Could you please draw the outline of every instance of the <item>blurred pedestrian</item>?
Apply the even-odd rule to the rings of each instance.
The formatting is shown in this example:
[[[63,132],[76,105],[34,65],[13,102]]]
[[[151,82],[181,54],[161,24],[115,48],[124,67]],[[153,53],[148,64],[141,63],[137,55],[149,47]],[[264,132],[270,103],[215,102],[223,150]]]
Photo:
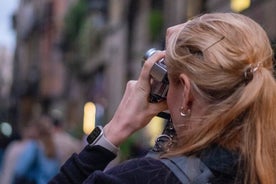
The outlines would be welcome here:
[[[64,127],[64,123],[62,119],[55,117],[53,117],[54,133],[53,132],[54,143],[56,147],[57,155],[58,158],[61,164],[62,164],[74,153],[78,153],[83,146],[81,141],[74,137],[66,131]]]
[[[11,184],[14,178],[14,171],[17,164],[17,159],[21,159],[21,155],[26,148],[30,141],[35,140],[37,137],[37,132],[34,126],[30,124],[25,126],[24,126],[20,132],[21,132],[20,138],[19,140],[15,140],[10,143],[9,144],[5,150],[3,158],[3,164],[1,172],[0,177],[1,184]]]
[[[30,141],[22,153],[20,159],[17,160],[15,171],[15,178],[13,184],[33,183],[36,184],[46,184],[50,178],[54,176],[58,171],[60,164],[59,160],[57,156],[57,150],[54,143],[53,131],[54,131],[52,123],[50,117],[44,115],[36,119],[32,120],[31,124],[35,125],[38,135],[37,140]]]

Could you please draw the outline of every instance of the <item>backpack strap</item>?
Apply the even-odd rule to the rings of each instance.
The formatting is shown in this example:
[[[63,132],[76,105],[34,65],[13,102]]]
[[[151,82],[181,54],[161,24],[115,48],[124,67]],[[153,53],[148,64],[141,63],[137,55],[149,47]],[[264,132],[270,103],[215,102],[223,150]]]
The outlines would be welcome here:
[[[213,178],[213,174],[211,171],[199,158],[192,156],[186,157],[188,156],[178,156],[180,157],[165,158],[161,158],[160,161],[166,165],[183,184],[207,184],[212,176]],[[151,153],[146,156],[148,157],[157,158],[159,154],[155,154]]]
[[[189,157],[184,156],[180,156],[180,157],[167,158],[161,159],[161,162],[165,164],[175,175],[183,184],[206,184],[213,175],[209,168],[202,162],[199,158],[191,156]]]

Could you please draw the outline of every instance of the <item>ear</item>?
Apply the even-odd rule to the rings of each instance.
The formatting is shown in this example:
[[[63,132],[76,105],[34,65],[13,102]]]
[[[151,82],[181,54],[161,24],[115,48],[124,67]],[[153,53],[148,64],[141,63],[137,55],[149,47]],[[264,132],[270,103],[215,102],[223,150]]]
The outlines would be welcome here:
[[[182,75],[181,73],[179,77],[181,84],[181,85],[183,88],[183,96],[184,94],[183,99],[184,99],[183,101],[183,105],[184,107],[188,106],[192,103],[193,99],[193,97],[191,93],[191,85],[190,80],[188,76],[186,74],[182,73]]]

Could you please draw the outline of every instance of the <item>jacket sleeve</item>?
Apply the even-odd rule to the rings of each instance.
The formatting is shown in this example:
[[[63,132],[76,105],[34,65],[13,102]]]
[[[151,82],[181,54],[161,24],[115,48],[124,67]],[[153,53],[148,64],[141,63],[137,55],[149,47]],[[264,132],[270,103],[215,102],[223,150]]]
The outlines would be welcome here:
[[[73,154],[65,163],[61,168],[59,173],[50,181],[49,180],[49,184],[79,184],[86,180],[87,179],[89,175],[96,171],[101,171],[105,169],[109,162],[113,160],[116,156],[115,154],[104,148],[100,146],[91,146],[87,145],[79,154]]]
[[[113,160],[116,156],[115,154],[104,148],[100,146],[92,146],[94,147],[87,146],[79,155],[75,154],[68,160],[66,162],[61,168],[59,174],[54,177],[48,184],[75,184],[79,183],[88,184],[101,184],[105,183],[120,184],[132,183],[133,184],[149,183],[178,184],[180,183],[176,176],[158,159],[149,158],[145,157],[128,160],[124,162],[109,168],[106,168],[109,162]]]

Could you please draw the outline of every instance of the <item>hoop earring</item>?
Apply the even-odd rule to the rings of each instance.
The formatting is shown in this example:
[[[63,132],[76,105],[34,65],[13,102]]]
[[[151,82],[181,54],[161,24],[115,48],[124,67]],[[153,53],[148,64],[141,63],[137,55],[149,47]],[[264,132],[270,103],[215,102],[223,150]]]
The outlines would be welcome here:
[[[189,108],[185,110],[186,109],[182,106],[179,110],[180,112],[180,116],[183,117],[190,117],[191,113],[191,109]]]

